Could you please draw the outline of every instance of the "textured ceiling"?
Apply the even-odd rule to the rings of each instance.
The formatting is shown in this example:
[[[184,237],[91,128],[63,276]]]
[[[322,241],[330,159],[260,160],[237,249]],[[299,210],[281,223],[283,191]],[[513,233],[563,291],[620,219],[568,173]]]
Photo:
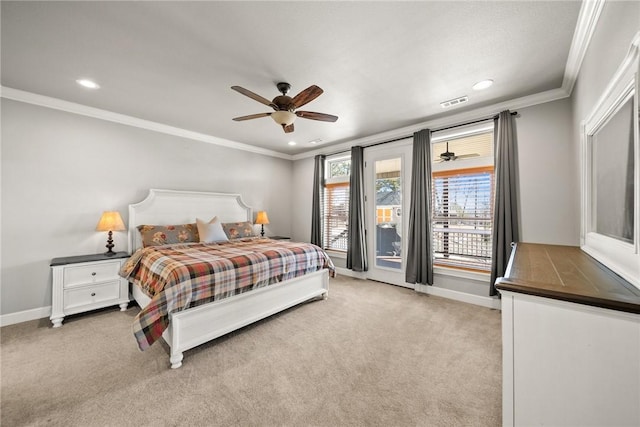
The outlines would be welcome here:
[[[320,139],[322,145],[343,142],[423,122],[431,119],[553,89],[560,88],[581,4],[574,1],[460,2],[32,2],[1,1],[2,86],[43,95],[292,155],[319,147],[308,142]],[[230,89],[234,85],[242,86],[270,100],[278,94],[275,83],[283,80],[292,84],[291,96],[313,84],[320,86],[325,93],[302,109],[339,115],[336,124],[298,119],[295,132],[287,135],[269,117],[234,123],[232,117],[271,111],[265,106]],[[470,102],[443,111],[438,103],[466,94]],[[89,76],[102,86],[95,92],[78,87],[74,80]],[[477,92],[470,89],[473,84],[489,77],[496,82],[489,90]]]

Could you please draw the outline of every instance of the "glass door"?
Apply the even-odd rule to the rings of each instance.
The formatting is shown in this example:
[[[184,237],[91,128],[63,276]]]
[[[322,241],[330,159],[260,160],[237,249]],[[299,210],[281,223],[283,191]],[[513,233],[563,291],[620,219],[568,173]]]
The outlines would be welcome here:
[[[405,258],[407,242],[407,223],[405,219],[409,206],[411,140],[365,149],[365,159],[367,226],[367,241],[369,257],[369,271],[366,276],[370,279],[412,288],[412,284],[405,283]]]

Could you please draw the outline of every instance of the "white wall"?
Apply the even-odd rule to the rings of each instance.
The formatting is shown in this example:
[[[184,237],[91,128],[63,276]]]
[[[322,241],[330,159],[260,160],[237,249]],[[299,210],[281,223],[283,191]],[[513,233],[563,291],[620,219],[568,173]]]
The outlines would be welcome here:
[[[241,193],[246,203],[255,210],[267,210],[271,224],[265,228],[268,234],[290,235],[293,212],[291,200],[292,161],[285,160],[181,138],[10,100],[2,99],[2,192],[2,242],[1,305],[1,315],[49,306],[51,302],[51,277],[48,263],[55,257],[105,252],[106,234],[93,231],[103,210],[119,210],[127,223],[128,205],[143,200],[149,188],[159,188]],[[127,250],[126,232],[115,232],[116,250]]]
[[[580,220],[580,185],[577,172],[578,160],[573,151],[573,130],[571,126],[572,115],[570,99],[566,98],[561,100],[518,110],[521,116],[515,119],[518,140],[519,194],[521,221],[521,242],[567,245],[579,246]]]
[[[295,214],[292,218],[292,239],[299,241],[309,242],[311,237],[311,216],[314,164],[314,158],[307,158],[293,162],[292,204]]]

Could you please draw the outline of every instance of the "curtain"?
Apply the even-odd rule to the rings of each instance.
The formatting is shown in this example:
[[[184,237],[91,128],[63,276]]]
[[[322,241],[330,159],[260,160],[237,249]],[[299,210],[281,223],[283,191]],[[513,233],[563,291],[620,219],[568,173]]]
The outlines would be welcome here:
[[[323,213],[322,209],[323,205],[324,175],[324,166],[326,156],[322,155],[316,155],[314,159],[314,176],[312,198],[312,213],[311,236],[310,242],[322,248],[323,246],[323,226],[322,222],[323,218]]]
[[[431,207],[431,133],[429,129],[424,129],[418,132],[414,133],[412,163],[411,190],[411,199],[409,217],[409,235],[407,257],[407,264],[405,280],[409,283],[433,284],[433,259],[432,254]]]
[[[495,122],[494,142],[495,150],[495,192],[492,245],[492,265],[490,287],[490,296],[496,295],[495,282],[496,278],[504,275],[511,252],[511,243],[519,240],[518,226],[517,185],[517,147],[513,124],[513,119],[510,111],[506,110],[500,113]]]
[[[357,146],[351,147],[351,167],[349,197],[348,232],[347,255],[347,268],[356,271],[367,271],[368,267],[365,222],[364,174],[363,147]]]

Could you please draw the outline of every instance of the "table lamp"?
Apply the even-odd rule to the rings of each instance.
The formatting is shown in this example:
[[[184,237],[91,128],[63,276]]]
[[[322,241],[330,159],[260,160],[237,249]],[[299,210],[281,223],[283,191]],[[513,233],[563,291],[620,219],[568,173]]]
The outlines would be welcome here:
[[[108,238],[106,247],[108,248],[108,251],[103,254],[110,257],[116,254],[112,249],[114,246],[112,238],[112,231],[124,231],[125,227],[123,221],[119,212],[115,211],[104,211],[96,227],[96,231],[108,231]]]
[[[264,211],[258,211],[255,223],[257,224],[261,224],[261,236],[264,237],[264,226],[265,224],[269,224],[269,220],[266,212]]]

